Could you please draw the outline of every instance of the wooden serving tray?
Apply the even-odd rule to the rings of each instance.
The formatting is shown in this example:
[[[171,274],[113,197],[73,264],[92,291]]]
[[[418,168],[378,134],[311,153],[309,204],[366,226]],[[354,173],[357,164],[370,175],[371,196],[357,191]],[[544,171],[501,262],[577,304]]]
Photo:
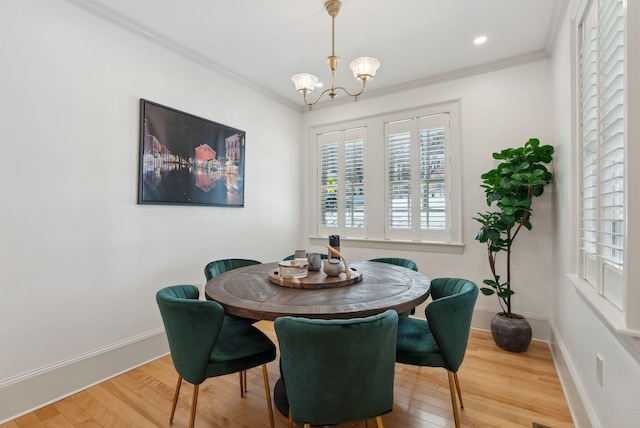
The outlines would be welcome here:
[[[352,276],[348,279],[346,275],[343,271],[339,276],[334,277],[330,277],[325,274],[323,270],[315,271],[309,271],[307,276],[303,278],[282,278],[279,274],[278,268],[274,269],[269,272],[269,282],[282,286],[293,288],[307,288],[312,289],[329,288],[333,288],[345,286],[353,284],[362,280],[362,271],[356,268],[349,267]]]

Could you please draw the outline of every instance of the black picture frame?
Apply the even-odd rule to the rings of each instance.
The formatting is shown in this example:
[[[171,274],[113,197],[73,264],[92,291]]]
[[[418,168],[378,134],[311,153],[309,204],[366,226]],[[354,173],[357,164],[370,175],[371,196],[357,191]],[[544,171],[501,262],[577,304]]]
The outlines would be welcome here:
[[[140,99],[140,148],[138,204],[166,204],[244,207],[245,132],[241,130],[206,119],[146,100]]]

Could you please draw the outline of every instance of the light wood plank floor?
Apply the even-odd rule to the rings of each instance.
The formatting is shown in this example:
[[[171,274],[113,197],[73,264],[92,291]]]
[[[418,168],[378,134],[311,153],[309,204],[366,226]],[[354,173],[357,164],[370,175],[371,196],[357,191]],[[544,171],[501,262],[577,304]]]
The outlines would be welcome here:
[[[551,428],[574,427],[547,343],[533,341],[525,354],[508,353],[497,348],[488,332],[472,330],[465,360],[459,372],[459,376],[465,408],[460,411],[462,427],[532,427],[534,422]],[[177,376],[169,355],[161,358],[0,426],[0,428],[35,427],[102,427],[106,428],[131,427],[187,427],[192,388],[187,383],[183,385],[174,424],[170,425],[168,421]],[[421,368],[399,364],[396,367],[394,411],[382,417],[386,428],[433,428],[454,426],[447,378],[445,369]],[[269,428],[261,369],[257,368],[248,372],[249,392],[240,399],[238,375],[231,375],[209,379],[200,388],[196,422],[196,427],[224,427]],[[276,342],[276,337],[272,322],[261,321],[255,324]],[[277,360],[268,365],[271,389],[279,377]],[[287,419],[274,409],[276,427],[283,428],[287,426]],[[365,427],[365,422],[338,425],[334,428]],[[375,420],[369,420],[368,427],[375,427]]]

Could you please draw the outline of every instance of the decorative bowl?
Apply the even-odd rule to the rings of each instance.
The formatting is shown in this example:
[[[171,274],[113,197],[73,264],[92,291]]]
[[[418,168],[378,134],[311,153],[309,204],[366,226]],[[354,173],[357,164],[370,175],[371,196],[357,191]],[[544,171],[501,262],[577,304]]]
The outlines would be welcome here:
[[[293,260],[289,260],[283,261],[279,263],[279,273],[280,277],[289,279],[294,278],[302,278],[307,277],[308,273],[308,263],[301,263],[297,260]]]

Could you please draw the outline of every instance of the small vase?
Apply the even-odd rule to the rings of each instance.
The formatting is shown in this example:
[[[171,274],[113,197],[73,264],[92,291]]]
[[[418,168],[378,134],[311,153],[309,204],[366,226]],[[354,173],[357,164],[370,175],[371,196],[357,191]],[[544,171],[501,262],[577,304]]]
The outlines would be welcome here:
[[[491,322],[491,332],[496,345],[500,348],[512,352],[525,352],[529,346],[532,336],[532,329],[525,317],[513,313],[511,318],[507,317],[506,313],[502,312],[495,315]]]
[[[326,275],[330,277],[335,277],[340,275],[343,270],[341,261],[338,259],[328,259],[323,261],[323,269]]]

